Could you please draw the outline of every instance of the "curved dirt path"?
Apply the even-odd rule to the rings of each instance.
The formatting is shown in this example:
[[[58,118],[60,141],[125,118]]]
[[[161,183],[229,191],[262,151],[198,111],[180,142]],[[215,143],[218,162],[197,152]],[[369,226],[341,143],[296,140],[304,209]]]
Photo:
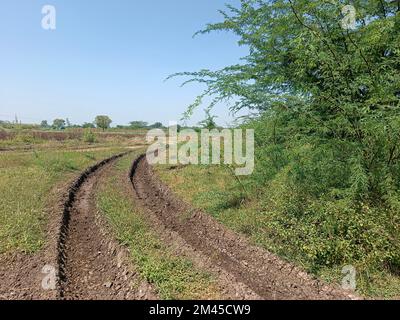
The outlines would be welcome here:
[[[107,173],[115,161],[127,153],[123,153],[104,160],[88,168],[77,177],[67,181],[55,187],[51,192],[53,201],[47,209],[49,220],[46,229],[46,243],[42,250],[34,254],[19,253],[0,256],[0,300],[45,300],[68,299],[147,299],[155,297],[152,287],[138,277],[130,261],[129,253],[125,247],[119,245],[112,235],[107,232],[107,225],[96,211],[94,201],[94,194],[97,183],[101,183],[101,176]]]
[[[303,271],[261,248],[251,245],[248,240],[223,226],[210,216],[198,210],[193,209],[187,204],[175,197],[171,191],[157,178],[143,155],[138,158],[133,164],[131,172],[131,179],[136,195],[142,206],[146,208],[152,219],[161,223],[163,232],[177,238],[182,246],[188,246],[189,251],[198,253],[208,261],[208,267],[224,278],[228,291],[236,291],[236,298],[245,298],[276,300],[296,299],[301,300],[311,299],[318,300],[330,300],[357,299],[357,297],[337,287],[329,286],[310,276]]]
[[[151,286],[140,280],[135,271],[130,268],[127,259],[128,253],[107,234],[107,227],[95,210],[94,197],[96,183],[101,182],[101,176],[123,155],[119,155],[102,163],[96,168],[84,176],[80,185],[74,189],[74,193],[66,206],[63,225],[59,243],[59,298],[69,300],[124,300],[149,299],[155,297]]]

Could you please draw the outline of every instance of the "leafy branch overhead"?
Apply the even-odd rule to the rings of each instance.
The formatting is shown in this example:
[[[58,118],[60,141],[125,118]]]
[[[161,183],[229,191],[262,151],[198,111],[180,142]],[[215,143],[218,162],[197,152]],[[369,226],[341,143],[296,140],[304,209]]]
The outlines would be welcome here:
[[[201,105],[204,96],[213,96],[211,106],[218,102],[236,98],[231,108],[235,112],[245,107],[262,111],[277,106],[301,106],[314,116],[324,119],[339,115],[351,123],[367,112],[375,111],[398,106],[400,93],[399,88],[399,18],[397,4],[377,1],[353,1],[357,13],[355,30],[344,30],[341,24],[343,3],[331,1],[294,1],[278,0],[274,1],[242,0],[240,9],[227,5],[227,11],[222,12],[224,19],[222,23],[209,24],[200,34],[216,31],[231,31],[239,37],[239,44],[249,48],[249,55],[242,59],[243,63],[227,67],[219,71],[202,70],[198,72],[185,72],[172,75],[190,77],[183,85],[195,82],[206,84],[206,89],[188,110],[186,116],[190,116],[194,108]]]

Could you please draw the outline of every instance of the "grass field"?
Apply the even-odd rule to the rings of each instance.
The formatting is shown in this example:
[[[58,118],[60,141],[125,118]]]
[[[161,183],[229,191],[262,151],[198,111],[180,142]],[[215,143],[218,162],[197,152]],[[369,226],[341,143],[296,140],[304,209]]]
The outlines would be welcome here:
[[[398,217],[392,212],[384,212],[368,207],[362,208],[361,213],[353,212],[350,205],[343,200],[299,199],[297,190],[291,190],[280,175],[266,186],[253,187],[250,178],[236,178],[226,166],[190,166],[156,166],[159,176],[182,198],[207,212],[229,228],[248,237],[253,243],[270,251],[330,282],[340,283],[343,277],[342,268],[346,265],[353,265],[357,271],[357,289],[359,294],[369,297],[399,298],[400,294],[400,279],[395,269],[370,263],[385,255],[386,243],[398,243]],[[91,144],[72,137],[65,140],[59,140],[44,136],[38,140],[3,140],[5,146],[8,142],[14,149],[0,153],[0,254],[19,252],[35,253],[42,248],[45,242],[45,232],[48,221],[48,209],[59,195],[53,191],[59,186],[63,186],[90,165],[142,142],[117,134]],[[154,286],[162,299],[219,299],[221,294],[214,278],[208,273],[198,269],[187,258],[176,256],[172,248],[163,242],[130,195],[121,185],[127,174],[133,157],[129,156],[119,161],[112,171],[100,185],[95,199],[98,208],[106,217],[119,241],[128,246],[132,254],[132,261],[143,278]],[[33,149],[29,151],[20,150],[25,145]],[[387,241],[387,233],[392,237]]]
[[[142,277],[154,285],[161,299],[219,299],[219,292],[211,275],[196,268],[191,261],[183,257],[176,256],[157,235],[134,202],[133,198],[121,186],[121,179],[127,179],[127,174],[132,162],[132,157],[126,157],[118,162],[113,171],[101,185],[96,197],[97,206],[107,219],[119,241],[129,247],[133,261]]]
[[[142,142],[146,131],[142,130],[109,130],[106,132],[96,129],[70,129],[62,131],[48,130],[48,131],[28,129],[5,129],[0,127],[0,150],[16,150],[28,148],[32,148],[35,146],[42,148],[72,148],[85,145],[89,147],[94,147],[124,145],[124,146]]]
[[[85,168],[121,150],[120,148],[113,148],[105,150],[88,152],[69,151],[65,152],[60,148],[30,152],[10,152],[0,153],[0,254],[18,251],[29,253],[33,253],[40,249],[45,241],[44,232],[47,221],[46,207],[52,202],[51,195],[52,188],[77,175]]]
[[[191,165],[182,167],[158,166],[157,171],[162,180],[170,186],[179,196],[195,206],[205,211],[230,228],[248,237],[255,244],[269,250],[330,282],[340,283],[343,277],[342,268],[346,265],[353,265],[357,271],[357,289],[359,294],[370,297],[398,298],[400,294],[400,277],[384,268],[378,269],[360,259],[348,260],[346,264],[332,263],[328,265],[317,261],[311,253],[316,251],[329,253],[331,247],[345,250],[347,245],[362,249],[365,245],[356,230],[350,233],[330,237],[324,229],[330,227],[329,220],[334,219],[340,228],[341,219],[347,219],[340,208],[345,208],[345,204],[336,204],[325,208],[326,215],[322,222],[316,223],[311,213],[299,214],[297,218],[291,215],[289,206],[300,199],[292,199],[290,193],[279,183],[272,184],[267,195],[248,186],[245,179],[239,184],[237,180],[225,166],[195,166]],[[365,234],[369,232],[367,223],[360,218],[360,224],[365,226]],[[369,254],[379,254],[378,247]],[[381,215],[376,217],[376,221],[383,219]],[[332,243],[330,248],[326,243]]]

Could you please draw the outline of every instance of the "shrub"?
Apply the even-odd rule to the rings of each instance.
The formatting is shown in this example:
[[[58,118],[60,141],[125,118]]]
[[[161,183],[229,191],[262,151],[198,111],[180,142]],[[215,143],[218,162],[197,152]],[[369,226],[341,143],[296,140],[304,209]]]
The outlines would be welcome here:
[[[87,143],[95,143],[96,141],[96,136],[94,132],[90,129],[89,128],[85,130],[83,136],[83,141]]]

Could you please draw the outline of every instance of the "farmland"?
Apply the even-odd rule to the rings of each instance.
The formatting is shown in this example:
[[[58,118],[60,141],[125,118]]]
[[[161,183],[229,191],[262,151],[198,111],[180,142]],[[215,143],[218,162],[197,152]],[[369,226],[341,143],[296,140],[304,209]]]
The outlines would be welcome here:
[[[198,213],[174,200],[172,194],[161,197],[153,192],[158,192],[158,179],[155,174],[149,175],[143,157],[138,157],[146,150],[143,144],[136,143],[140,136],[131,143],[120,145],[119,140],[98,147],[81,142],[74,150],[60,150],[59,146],[48,142],[30,145],[29,149],[3,151],[1,155],[1,184],[2,198],[0,215],[1,263],[0,274],[4,280],[0,290],[0,296],[4,298],[53,299],[253,299],[271,298],[269,285],[280,285],[281,298],[296,297],[305,297],[326,299],[351,297],[338,288],[330,289],[325,283],[321,293],[313,292],[314,279],[292,273],[283,280],[275,280],[281,277],[279,269],[285,262],[265,251],[261,251],[254,257],[252,244],[234,234],[204,213]],[[56,269],[55,287],[50,290],[42,287],[44,265]],[[265,276],[249,266],[258,265],[262,269],[265,259],[273,261],[269,267],[271,271],[265,279],[254,281]],[[241,262],[233,263],[223,251],[219,252],[225,245],[229,247]],[[309,284],[299,293],[288,288],[298,281]],[[168,216],[163,207],[169,207],[175,214]],[[62,140],[57,142],[68,146],[72,141]],[[192,188],[203,189],[194,185],[188,188],[190,196]],[[253,276],[242,277],[244,270]],[[158,172],[163,178],[167,177],[162,170]],[[226,224],[235,231],[236,225]],[[237,232],[243,232],[246,228],[240,227]],[[222,234],[229,234],[228,239],[223,238]],[[165,172],[175,172],[167,167]]]
[[[400,0],[385,1],[233,0],[174,1],[105,1],[97,4],[82,2],[78,6],[67,0],[44,6],[38,0],[20,1],[2,0],[1,4],[0,37],[4,43],[2,49],[0,91],[0,300],[381,300],[400,300]],[[209,305],[204,311],[216,310]]]

